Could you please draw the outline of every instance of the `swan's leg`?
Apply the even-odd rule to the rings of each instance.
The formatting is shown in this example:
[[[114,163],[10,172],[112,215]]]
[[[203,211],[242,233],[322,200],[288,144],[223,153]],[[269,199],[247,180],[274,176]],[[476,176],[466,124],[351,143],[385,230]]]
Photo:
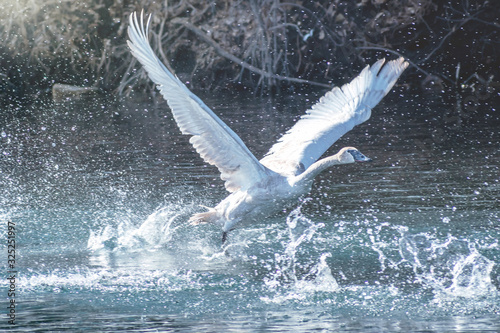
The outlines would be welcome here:
[[[224,231],[222,235],[222,245],[224,245],[227,239],[227,232]]]

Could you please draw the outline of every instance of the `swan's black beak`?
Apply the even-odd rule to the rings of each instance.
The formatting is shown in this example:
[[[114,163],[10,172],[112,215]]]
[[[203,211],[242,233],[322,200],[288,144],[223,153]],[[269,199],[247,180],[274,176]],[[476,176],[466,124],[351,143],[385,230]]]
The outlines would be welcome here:
[[[371,162],[372,160],[372,159],[367,157],[357,150],[350,150],[349,152],[353,157],[356,163],[357,162]]]

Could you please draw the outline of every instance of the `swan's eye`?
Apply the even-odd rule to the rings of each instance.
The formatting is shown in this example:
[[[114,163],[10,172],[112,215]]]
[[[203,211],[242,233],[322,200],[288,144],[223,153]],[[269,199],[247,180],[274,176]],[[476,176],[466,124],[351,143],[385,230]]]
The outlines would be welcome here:
[[[361,154],[358,150],[354,149],[350,149],[346,151],[350,154],[356,159],[356,155],[357,156]]]

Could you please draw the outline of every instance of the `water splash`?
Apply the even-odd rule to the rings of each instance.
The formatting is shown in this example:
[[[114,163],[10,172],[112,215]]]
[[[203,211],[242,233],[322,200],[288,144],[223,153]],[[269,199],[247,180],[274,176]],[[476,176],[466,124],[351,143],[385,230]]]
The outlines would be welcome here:
[[[297,254],[302,245],[312,241],[317,230],[324,227],[324,223],[314,223],[301,213],[301,205],[289,214],[286,221],[288,228],[289,243],[287,243],[283,253],[275,253],[274,263],[274,267],[269,277],[264,279],[265,285],[270,289],[279,293],[272,298],[264,297],[261,299],[266,302],[280,302],[290,299],[300,299],[305,298],[308,294],[316,292],[333,292],[337,291],[339,287],[326,261],[331,255],[330,253],[322,253],[319,258],[318,263],[311,268],[301,265],[298,261]]]
[[[87,248],[93,251],[97,251],[102,249],[111,250],[119,249],[136,250],[140,250],[146,247],[153,248],[158,247],[162,247],[170,241],[177,230],[185,224],[177,222],[187,208],[167,206],[159,209],[147,217],[137,228],[128,217],[120,217],[116,226],[108,224],[95,231],[91,230],[87,245]]]
[[[314,266],[306,276],[300,280],[296,280],[296,289],[305,292],[334,292],[338,290],[339,286],[337,282],[333,276],[331,270],[326,262],[326,258],[331,257],[331,253],[323,253],[320,258],[318,264]]]
[[[433,235],[426,233],[422,233],[414,235],[407,235],[400,240],[400,251],[403,258],[411,264],[416,277],[416,281],[432,289],[438,298],[455,297],[471,297],[484,296],[496,290],[490,276],[495,263],[479,253],[474,242],[464,239],[459,239],[450,235],[445,240],[439,240]]]
[[[69,270],[55,269],[47,273],[38,272],[37,274],[21,276],[20,283],[24,292],[47,290],[55,293],[73,291],[94,290],[102,292],[114,292],[122,290],[125,286],[130,291],[138,291],[143,292],[158,288],[160,290],[175,290],[188,287],[193,288],[198,287],[196,277],[188,270],[145,270],[138,274],[136,270],[112,269],[91,269],[87,267],[75,267]]]
[[[389,269],[397,269],[404,259],[401,258],[400,254],[397,250],[399,245],[398,240],[402,238],[408,231],[408,227],[392,224],[387,222],[383,222],[373,226],[369,222],[366,230],[369,240],[369,247],[378,254],[378,259],[380,263],[380,273],[384,272]]]

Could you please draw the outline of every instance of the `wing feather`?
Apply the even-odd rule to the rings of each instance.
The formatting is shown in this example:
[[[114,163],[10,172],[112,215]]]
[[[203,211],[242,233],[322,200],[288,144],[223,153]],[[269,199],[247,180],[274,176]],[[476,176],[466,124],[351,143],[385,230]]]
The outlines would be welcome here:
[[[336,141],[355,126],[369,119],[372,110],[391,89],[408,64],[402,57],[384,65],[385,60],[381,59],[371,66],[365,67],[359,75],[348,84],[344,84],[341,88],[335,87],[324,95],[316,104],[311,107],[291,129],[284,134],[260,162],[270,169],[277,172],[297,175],[304,171],[313,163]]]
[[[270,171],[259,162],[238,136],[174,75],[164,66],[154,53],[148,41],[147,34],[149,27],[150,15],[146,27],[144,27],[143,13],[138,21],[137,14],[133,13],[130,17],[130,24],[128,30],[130,40],[128,44],[134,57],[143,65],[152,81],[156,83],[158,88],[171,109],[175,120],[183,134],[192,135],[190,142],[203,159],[208,163],[214,165],[218,168],[225,183],[226,189],[231,192],[239,190],[244,190],[263,179]]]

